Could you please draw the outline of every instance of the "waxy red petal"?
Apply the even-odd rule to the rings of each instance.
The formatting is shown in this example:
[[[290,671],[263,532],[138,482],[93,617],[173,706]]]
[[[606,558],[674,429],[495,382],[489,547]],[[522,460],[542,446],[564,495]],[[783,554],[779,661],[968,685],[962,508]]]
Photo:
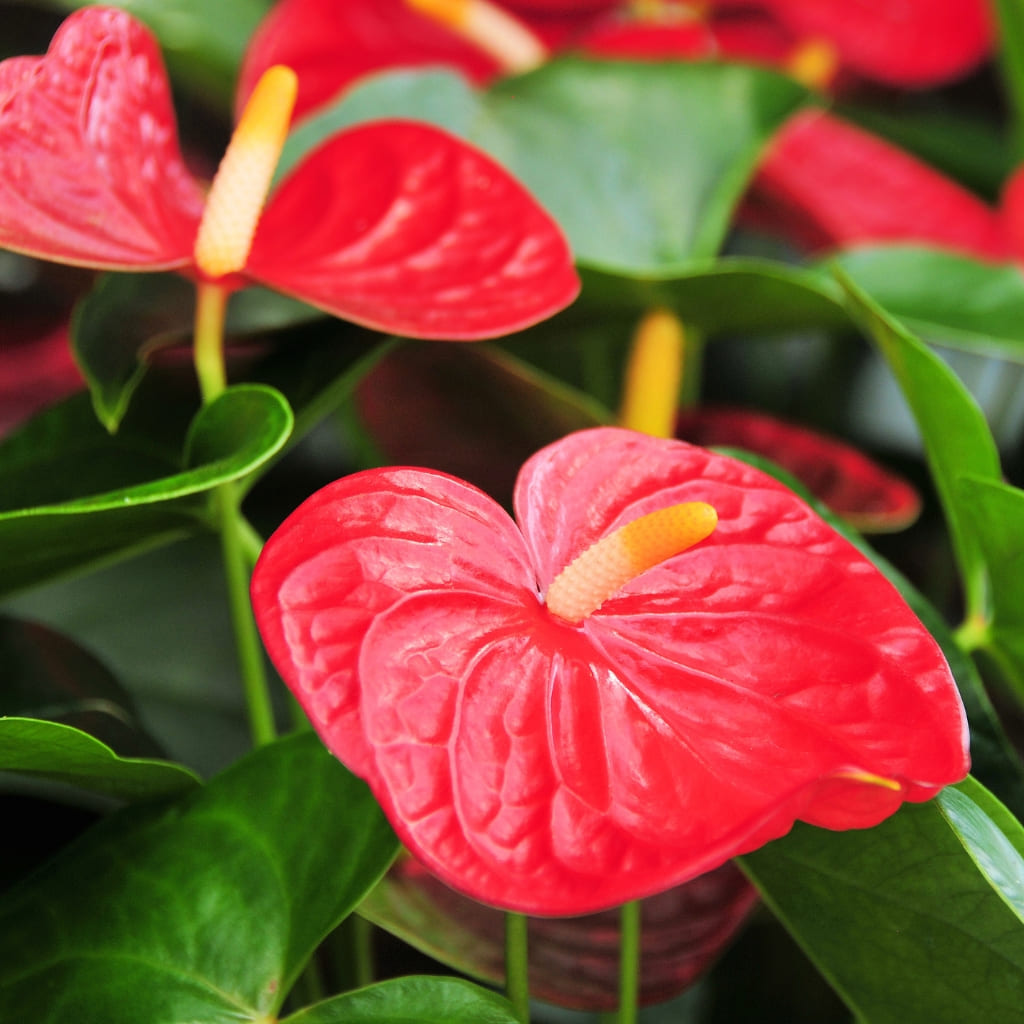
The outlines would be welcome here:
[[[835,828],[864,827],[887,817],[903,799],[922,800],[967,773],[966,724],[956,688],[938,646],[881,573],[780,484],[745,464],[688,445],[611,428],[572,434],[535,455],[520,472],[515,503],[522,536],[499,507],[468,486],[431,471],[374,471],[332,484],[299,509],[271,539],[256,569],[252,599],[269,651],[330,749],[366,778],[405,843],[441,879],[481,901],[530,913],[573,914],[600,909],[675,886],[786,832],[797,818]],[[576,628],[549,614],[539,597],[554,574],[595,540],[647,512],[683,501],[707,501],[718,510],[719,525],[708,540],[639,576]]]
[[[919,495],[907,482],[887,471],[856,449],[840,441],[761,413],[724,407],[700,407],[683,411],[677,419],[676,435],[682,439],[703,446],[737,447],[767,457],[791,473],[832,510],[859,529],[879,531],[901,529],[917,519],[921,507]]]
[[[458,69],[476,82],[486,81],[500,71],[494,60],[441,24],[417,12],[404,0],[281,0],[263,20],[248,45],[239,78],[236,103],[239,111],[262,73],[277,63],[291,67],[299,75],[299,92],[294,115],[297,120],[323,104],[362,76],[382,70],[439,65]]]
[[[45,57],[15,57],[0,63],[0,246],[52,260],[106,269],[165,269],[188,264],[203,203],[202,193],[187,171],[180,154],[169,88],[157,44],[148,30],[121,10],[97,7],[75,12],[61,25]]]
[[[993,32],[988,6],[983,0],[901,0],[897,3],[882,3],[871,0],[757,0],[798,37],[825,40],[837,47],[842,65],[867,78],[900,86],[930,86],[968,73],[990,53]]]
[[[921,243],[993,260],[1007,259],[1008,247],[996,211],[961,186],[900,149],[829,114],[807,110],[791,118],[774,139],[758,171],[751,196],[752,212],[788,236],[815,248],[884,242]]]
[[[568,305],[580,289],[570,252],[560,229],[523,187],[489,157],[430,125],[401,121],[382,121],[361,125],[335,136],[304,160],[272,196],[258,228],[246,270],[248,276],[350,321],[408,336],[466,340],[503,334],[531,325]]]

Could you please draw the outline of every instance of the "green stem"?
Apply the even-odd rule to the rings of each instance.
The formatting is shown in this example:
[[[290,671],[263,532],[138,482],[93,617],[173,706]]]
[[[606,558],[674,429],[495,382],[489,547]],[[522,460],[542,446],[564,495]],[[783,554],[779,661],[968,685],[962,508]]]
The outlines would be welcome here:
[[[250,566],[239,525],[242,521],[235,488],[231,482],[219,485],[214,495],[218,513],[223,559],[230,611],[234,630],[238,660],[249,714],[250,728],[254,744],[258,746],[271,742],[276,734],[261,641],[252,612],[249,596],[249,582]]]
[[[212,494],[218,524],[229,606],[235,637],[237,653],[254,744],[258,746],[273,741],[276,733],[261,643],[249,600],[249,577],[258,544],[254,532],[241,513],[239,492],[234,482],[220,484]],[[201,281],[197,286],[194,338],[194,362],[204,405],[209,405],[226,389],[226,373],[224,355],[224,325],[229,292],[222,285]]]
[[[1020,0],[995,0],[994,6],[998,23],[996,37],[999,41],[998,63],[1000,68],[1005,96],[1011,119],[1011,142],[1015,156],[1019,159],[1024,156],[1024,2]]]
[[[194,330],[194,362],[204,405],[210,403],[223,392],[226,386],[226,375],[224,355],[224,324],[229,293],[223,286],[208,282],[200,282],[197,286],[197,293]]]
[[[528,918],[524,915],[506,911],[505,918],[505,936],[506,996],[512,1004],[517,1017],[524,1024],[529,1024],[528,946],[527,931]]]
[[[620,959],[619,982],[619,1006],[617,1024],[636,1024],[638,1012],[641,924],[641,904],[638,899],[623,905],[620,909]]]
[[[678,405],[680,409],[687,409],[699,405],[702,389],[704,354],[706,343],[704,334],[689,324],[686,328],[682,364],[682,377],[680,382]]]

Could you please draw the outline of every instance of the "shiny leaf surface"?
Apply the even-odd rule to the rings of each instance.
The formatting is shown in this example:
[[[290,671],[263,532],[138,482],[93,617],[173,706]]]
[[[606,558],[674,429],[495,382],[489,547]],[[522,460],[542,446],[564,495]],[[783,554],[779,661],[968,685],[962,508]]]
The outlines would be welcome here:
[[[247,757],[202,788],[168,803],[127,808],[102,821],[45,867],[0,898],[0,1017],[52,1024],[65,1020],[70,996],[80,1019],[119,1024],[165,1024],[169,1020],[214,1022],[265,1021],[274,1014],[311,951],[377,880],[395,854],[395,839],[365,787],[333,760],[307,733],[282,740]],[[314,829],[322,841],[308,842]]]
[[[953,680],[936,644],[887,581],[792,494],[755,469],[683,444],[606,428],[576,433],[535,455],[520,474],[515,501],[521,532],[488,498],[458,480],[427,471],[381,470],[344,478],[308,499],[269,540],[253,577],[254,607],[268,650],[329,747],[368,781],[407,845],[430,869],[464,892],[491,904],[545,914],[587,912],[669,888],[786,832],[797,817],[833,828],[868,827],[892,813],[903,799],[922,800],[966,774],[965,723]],[[576,627],[554,617],[538,599],[555,575],[591,543],[644,513],[684,501],[707,501],[717,509],[720,524],[706,542],[640,575]]]

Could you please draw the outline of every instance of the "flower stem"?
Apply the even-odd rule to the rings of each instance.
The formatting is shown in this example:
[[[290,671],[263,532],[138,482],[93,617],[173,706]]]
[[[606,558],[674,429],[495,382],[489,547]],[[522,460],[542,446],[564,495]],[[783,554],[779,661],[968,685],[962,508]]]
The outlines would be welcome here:
[[[620,959],[619,982],[619,1005],[617,1024],[636,1024],[638,1011],[641,924],[641,904],[638,899],[623,905],[620,909]]]
[[[229,293],[223,286],[208,282],[200,282],[197,286],[197,293],[194,335],[194,362],[204,405],[210,403],[223,392],[226,386],[226,375],[224,353],[224,324]]]
[[[528,918],[524,915],[506,911],[505,918],[505,936],[506,996],[512,1004],[517,1017],[524,1024],[528,1024],[529,1018],[528,948],[527,931]]]
[[[253,742],[258,746],[272,741],[276,734],[261,643],[249,600],[249,577],[254,557],[254,532],[241,514],[240,493],[233,481],[216,486],[212,496],[218,523],[229,605]],[[203,403],[207,406],[223,393],[226,387],[226,375],[223,340],[228,290],[216,283],[202,282],[197,285],[194,339],[194,360]]]

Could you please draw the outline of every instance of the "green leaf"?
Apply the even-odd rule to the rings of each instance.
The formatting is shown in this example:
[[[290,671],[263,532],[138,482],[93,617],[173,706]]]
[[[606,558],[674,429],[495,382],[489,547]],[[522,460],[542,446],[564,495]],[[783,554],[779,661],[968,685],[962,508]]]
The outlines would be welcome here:
[[[113,438],[94,420],[80,396],[38,417],[0,447],[0,473],[11,485],[4,495],[6,506],[0,513],[0,564],[4,565],[0,594],[202,527],[207,508],[206,492],[222,483],[242,478],[268,460],[288,440],[293,417],[286,401],[276,390],[259,384],[234,386],[199,412],[189,430],[188,445],[191,460],[184,470],[171,459],[167,439],[122,431]]]
[[[501,996],[461,979],[441,977],[407,976],[367,987],[326,1001],[285,1018],[281,1024],[438,1024],[521,1024],[510,1003]]]
[[[969,778],[956,786],[948,787],[937,796],[937,803],[944,816],[981,872],[1004,901],[1024,924],[1024,829],[1016,818],[982,786],[973,779]]]
[[[15,717],[0,717],[0,770],[64,783],[96,793],[128,801],[166,797],[190,790],[198,784],[198,777],[184,767],[172,762],[149,759],[120,757],[107,745],[85,732],[57,722]]]
[[[1016,265],[986,263],[952,253],[911,246],[862,247],[840,255],[836,261],[855,283],[886,311],[927,340],[972,352],[1024,363],[1024,278]]]
[[[876,828],[837,833],[798,824],[789,835],[743,858],[741,863],[774,911],[864,1024],[960,1024],[964,1021],[1008,1021],[1017,1018],[1024,993],[1024,931],[1016,914],[977,866],[937,801],[906,806]]]
[[[945,513],[964,586],[968,612],[972,618],[984,614],[986,573],[975,519],[970,508],[965,506],[958,492],[957,479],[966,474],[997,480],[1001,474],[998,451],[982,411],[948,366],[855,285],[839,267],[836,273],[846,292],[850,315],[873,340],[886,360],[902,390],[920,429],[931,473]]]
[[[1024,700],[1024,538],[1020,529],[1024,518],[1024,491],[996,480],[967,476],[958,481],[958,496],[965,509],[969,509],[977,528],[978,541],[990,580],[989,604],[983,616],[967,624],[968,637],[991,654],[1020,698]]]
[[[610,271],[639,275],[715,254],[723,242],[735,206],[771,133],[807,98],[807,92],[788,77],[747,66],[705,63],[602,61],[566,57],[554,59],[533,73],[501,80],[487,92],[476,93],[455,75],[437,72],[405,72],[375,76],[295,131],[282,159],[282,170],[293,165],[307,150],[340,128],[374,117],[399,116],[427,119],[476,143],[519,177],[561,224],[581,262]]]
[[[290,986],[316,946],[378,880],[397,850],[397,842],[367,788],[329,755],[313,734],[305,733],[276,742],[252,754],[196,792],[164,805],[136,805],[111,815],[0,900],[0,1020],[61,1024],[70,1019],[118,1024],[266,1022],[276,1014]]]

